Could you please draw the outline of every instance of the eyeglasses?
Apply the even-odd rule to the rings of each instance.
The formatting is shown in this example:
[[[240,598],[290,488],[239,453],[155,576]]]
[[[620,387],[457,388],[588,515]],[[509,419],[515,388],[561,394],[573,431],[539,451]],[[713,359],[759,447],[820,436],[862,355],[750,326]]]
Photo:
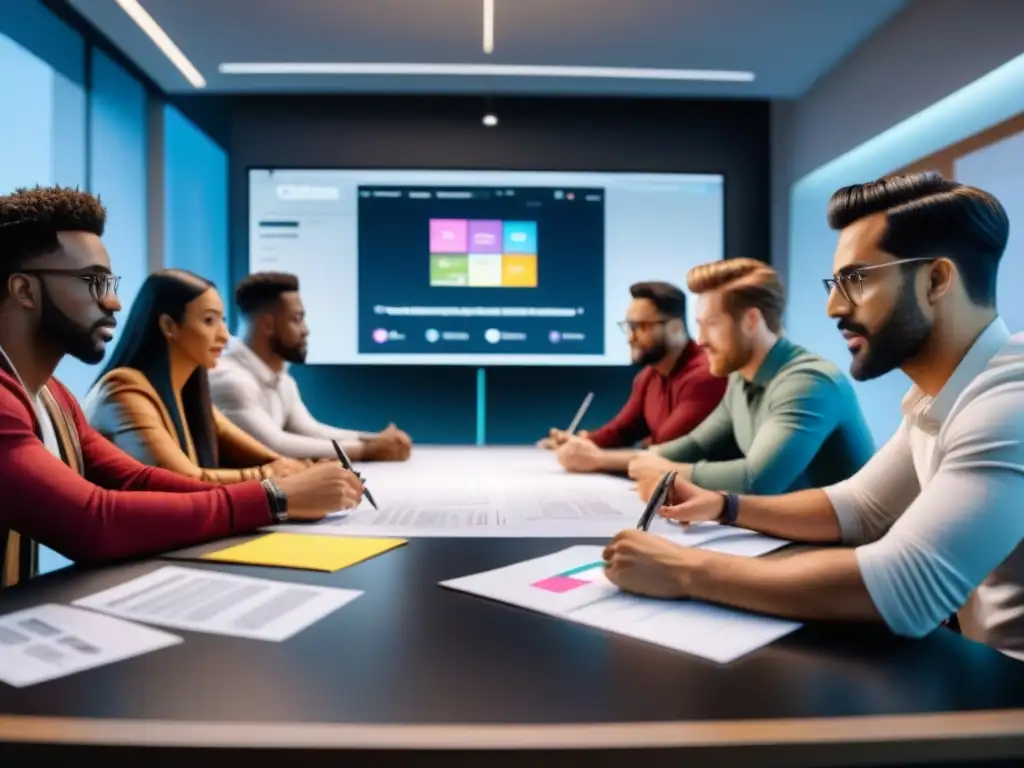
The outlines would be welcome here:
[[[617,325],[623,333],[635,332],[639,330],[646,330],[655,326],[667,324],[668,320],[662,320],[628,321],[630,320],[619,321]]]
[[[36,269],[34,270],[18,270],[24,274],[41,276],[50,275],[76,278],[88,284],[91,296],[97,301],[103,301],[111,294],[116,294],[122,277],[106,273],[90,272],[80,270],[58,269]]]
[[[822,279],[825,289],[830,296],[834,288],[838,290],[845,300],[851,304],[855,304],[854,293],[859,298],[863,292],[864,273],[888,267],[899,266],[915,262],[934,261],[937,257],[918,257],[881,264],[859,267],[848,272],[836,274],[829,278]]]

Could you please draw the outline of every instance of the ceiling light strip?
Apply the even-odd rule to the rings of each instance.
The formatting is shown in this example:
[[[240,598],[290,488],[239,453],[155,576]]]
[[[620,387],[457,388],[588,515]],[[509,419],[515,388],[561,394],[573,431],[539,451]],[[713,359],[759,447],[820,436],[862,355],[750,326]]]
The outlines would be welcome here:
[[[137,0],[114,0],[117,4],[152,41],[193,87],[202,88],[206,86],[206,81],[201,74],[171,39],[163,29],[141,5]]]
[[[233,75],[413,75],[446,76],[523,77],[547,77],[686,81],[753,82],[756,74],[746,71],[685,69],[632,68],[628,67],[523,65],[477,64],[355,63],[333,62],[226,62],[219,65],[219,73]]]
[[[494,46],[494,4],[495,0],[483,0],[483,42],[482,44],[484,53],[489,54],[493,52]]]

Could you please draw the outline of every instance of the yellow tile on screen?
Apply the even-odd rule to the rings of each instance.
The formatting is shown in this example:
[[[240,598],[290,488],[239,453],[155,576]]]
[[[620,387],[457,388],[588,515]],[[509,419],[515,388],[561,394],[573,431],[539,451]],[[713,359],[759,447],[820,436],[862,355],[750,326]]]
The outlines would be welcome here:
[[[538,287],[537,255],[511,255],[507,254],[502,256],[502,287]]]

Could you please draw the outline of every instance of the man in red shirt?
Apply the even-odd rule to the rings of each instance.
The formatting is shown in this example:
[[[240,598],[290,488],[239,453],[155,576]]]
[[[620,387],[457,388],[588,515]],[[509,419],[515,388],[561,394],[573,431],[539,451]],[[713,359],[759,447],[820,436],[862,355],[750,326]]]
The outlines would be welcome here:
[[[75,190],[56,187],[20,191],[0,198],[0,489],[0,584],[7,586],[35,575],[37,541],[78,562],[96,563],[153,554],[251,530],[288,519],[316,520],[331,511],[355,506],[363,489],[358,478],[331,461],[287,477],[217,487],[135,462],[89,427],[74,397],[52,375],[65,353],[91,364],[101,361],[115,325],[114,315],[121,307],[115,291],[120,280],[111,271],[109,257],[101,241],[106,213],[97,198]]]
[[[633,362],[644,367],[634,380],[631,396],[617,416],[597,430],[570,436],[560,430],[551,430],[547,444],[558,449],[558,459],[567,470],[578,472],[625,471],[638,443],[657,445],[686,435],[712,412],[724,395],[727,381],[711,374],[705,354],[689,336],[686,327],[686,297],[678,287],[664,282],[641,282],[630,287],[632,301],[620,326],[627,336]]]

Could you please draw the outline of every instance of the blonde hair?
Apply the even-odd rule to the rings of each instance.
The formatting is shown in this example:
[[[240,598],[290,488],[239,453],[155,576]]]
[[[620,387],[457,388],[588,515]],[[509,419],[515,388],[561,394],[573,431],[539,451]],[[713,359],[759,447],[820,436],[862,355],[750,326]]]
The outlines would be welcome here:
[[[687,286],[691,292],[698,295],[711,292],[722,292],[724,309],[735,317],[746,310],[754,308],[760,311],[767,327],[773,333],[780,333],[786,300],[785,291],[777,272],[764,262],[749,258],[733,258],[697,266],[688,271]]]

